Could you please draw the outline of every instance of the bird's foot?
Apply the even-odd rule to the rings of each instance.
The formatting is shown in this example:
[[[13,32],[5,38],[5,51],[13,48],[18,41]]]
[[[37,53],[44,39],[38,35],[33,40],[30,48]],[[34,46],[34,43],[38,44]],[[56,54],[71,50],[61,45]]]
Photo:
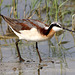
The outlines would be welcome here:
[[[24,62],[25,60],[24,59],[20,57],[20,59],[19,57],[20,62]]]

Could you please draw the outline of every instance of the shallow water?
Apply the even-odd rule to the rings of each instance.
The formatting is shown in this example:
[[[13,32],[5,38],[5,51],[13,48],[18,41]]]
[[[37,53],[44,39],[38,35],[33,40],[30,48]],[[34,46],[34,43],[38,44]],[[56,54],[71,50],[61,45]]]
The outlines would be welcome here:
[[[8,33],[7,35],[8,30],[8,26],[6,22],[2,19],[0,19],[0,75],[26,75],[24,74],[29,75],[74,75],[75,73],[75,41],[74,43],[75,37],[75,33],[73,34],[70,32],[66,31],[62,34],[59,36],[58,37],[59,44],[56,40],[55,36],[50,40],[42,42],[40,42],[38,43],[39,49],[40,54],[43,60],[39,65],[39,60],[36,50],[35,46],[35,42],[28,42],[24,40],[20,41],[19,44],[20,51],[22,56],[25,60],[25,62],[20,63],[18,58],[15,44],[16,40],[14,40],[19,38],[17,37],[12,33]],[[4,15],[9,16],[11,11],[12,4],[13,4],[12,0],[8,1],[10,0],[3,0],[3,2],[0,7],[1,11],[0,12]],[[24,14],[25,4],[25,0],[16,0],[19,1],[15,4],[17,4],[17,10],[18,18],[24,18],[23,14]],[[72,29],[72,25],[71,27],[72,21],[72,15],[75,11],[70,11],[72,12],[71,13],[67,13],[63,19],[61,23],[62,23],[66,26],[70,26],[69,29]],[[69,2],[65,3],[65,9],[70,10],[70,9],[74,10],[74,8],[75,6],[72,7],[73,4],[74,6],[75,0],[74,2],[72,1],[73,2],[67,1]],[[27,3],[26,11],[25,13],[28,13],[29,10],[30,12],[31,0],[27,0],[27,1],[26,5]],[[46,19],[48,19],[44,17],[46,17],[46,13],[44,13],[40,16],[44,19],[42,21]],[[33,19],[39,19],[35,13],[33,17]],[[43,0],[41,6],[45,5],[44,4],[44,1]],[[50,18],[52,23],[53,19],[53,18]],[[12,18],[13,16],[13,12],[11,16]],[[42,67],[42,69],[38,69],[41,67]],[[54,63],[50,62],[53,61],[54,61]],[[36,6],[35,7],[36,9]],[[6,35],[8,36],[5,36]]]

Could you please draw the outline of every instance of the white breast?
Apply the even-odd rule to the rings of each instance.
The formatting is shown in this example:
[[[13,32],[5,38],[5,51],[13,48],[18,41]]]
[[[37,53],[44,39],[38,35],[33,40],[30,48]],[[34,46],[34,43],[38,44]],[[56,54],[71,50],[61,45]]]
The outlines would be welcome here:
[[[26,39],[28,41],[42,41],[47,39],[47,37],[42,35],[38,32],[36,28],[32,28],[31,30],[21,30],[20,33],[21,33],[19,37],[21,39]]]
[[[20,38],[18,39],[24,39],[28,41],[42,41],[48,39],[48,37],[42,35],[38,32],[36,28],[32,28],[31,30],[22,30],[18,31],[21,33],[19,33],[14,30],[13,29],[11,26],[10,27],[15,34]]]

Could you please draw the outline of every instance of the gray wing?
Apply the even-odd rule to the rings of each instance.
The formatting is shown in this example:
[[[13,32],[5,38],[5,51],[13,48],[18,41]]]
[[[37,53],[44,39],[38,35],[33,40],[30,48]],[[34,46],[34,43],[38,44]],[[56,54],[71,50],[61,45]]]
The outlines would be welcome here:
[[[32,19],[14,19],[1,15],[6,22],[16,31],[19,32],[21,30],[29,30],[34,27],[35,28],[37,28],[37,30],[43,32],[41,31],[45,31],[45,27],[49,27],[49,26],[40,21]]]

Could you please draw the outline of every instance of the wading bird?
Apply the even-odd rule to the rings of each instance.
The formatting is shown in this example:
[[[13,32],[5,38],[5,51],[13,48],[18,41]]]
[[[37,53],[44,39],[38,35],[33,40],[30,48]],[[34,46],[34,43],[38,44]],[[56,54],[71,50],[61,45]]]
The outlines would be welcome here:
[[[70,30],[63,27],[57,22],[52,22],[50,26],[46,24],[45,24],[42,22],[37,20],[31,19],[15,19],[7,17],[1,14],[0,15],[9,25],[9,26],[12,30],[19,38],[16,42],[16,46],[19,58],[20,62],[25,60],[21,57],[21,55],[19,50],[18,43],[21,38],[22,39],[24,39],[28,41],[32,41],[36,42],[36,51],[37,51],[39,58],[40,63],[42,60],[40,54],[38,50],[38,43],[37,42],[40,41],[44,41],[52,38],[55,33],[61,30],[66,30],[70,31],[75,32],[75,31]]]

